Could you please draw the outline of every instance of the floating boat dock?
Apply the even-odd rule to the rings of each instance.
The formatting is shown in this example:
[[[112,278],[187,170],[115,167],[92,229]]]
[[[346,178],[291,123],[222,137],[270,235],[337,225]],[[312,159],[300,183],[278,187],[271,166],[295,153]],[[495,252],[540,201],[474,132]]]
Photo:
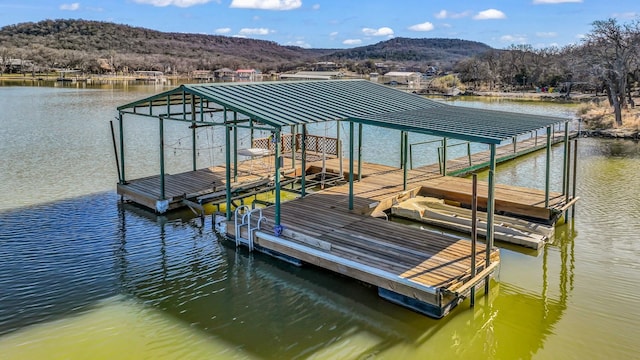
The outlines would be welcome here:
[[[499,265],[499,250],[494,247],[495,213],[502,213],[552,223],[575,202],[575,158],[572,196],[568,119],[455,107],[365,81],[316,81],[186,85],[119,107],[119,144],[114,140],[119,173],[118,193],[160,213],[185,204],[196,209],[208,200],[223,205],[224,213],[214,218],[217,229],[240,245],[297,264],[312,264],[376,286],[380,297],[438,319],[469,296],[473,307],[476,287],[483,283],[488,294],[489,278]],[[404,200],[423,195],[440,197],[464,207],[476,197],[479,208],[486,211],[484,244],[384,220],[391,208]],[[157,177],[130,180],[125,177],[124,117],[152,117],[158,120],[159,132],[160,172]],[[495,184],[496,164],[523,153],[545,148],[547,153],[547,176],[544,191]],[[193,171],[172,175],[165,173],[164,121],[183,122],[193,133]],[[401,134],[399,168],[362,162],[363,126],[381,127]],[[224,129],[225,165],[200,169],[195,155],[197,147],[196,128],[217,126]],[[438,164],[414,168],[408,133],[426,134],[441,137]],[[314,138],[308,134],[307,125],[328,122],[348,124],[347,157],[343,159],[340,133],[333,140],[336,155],[329,156],[326,136]],[[564,142],[562,193],[552,193],[549,167],[551,145],[558,140]],[[489,151],[460,159],[448,159],[449,139],[486,144]],[[272,191],[275,197],[270,207],[253,208],[234,201],[261,191]],[[488,181],[479,186],[478,196],[472,197],[471,181],[451,176],[481,168],[489,169]],[[328,175],[333,174],[331,186],[310,194],[307,190],[320,174],[322,186]],[[296,185],[297,199],[286,202],[281,201],[281,193],[288,184]],[[239,149],[236,138],[242,132],[251,134],[251,149]],[[271,133],[265,145],[258,145],[252,140],[255,129]],[[256,154],[268,165],[257,171],[253,168]],[[238,161],[238,154],[250,155],[250,161]],[[546,136],[538,139],[539,129],[546,129]],[[556,127],[564,132],[555,135]]]

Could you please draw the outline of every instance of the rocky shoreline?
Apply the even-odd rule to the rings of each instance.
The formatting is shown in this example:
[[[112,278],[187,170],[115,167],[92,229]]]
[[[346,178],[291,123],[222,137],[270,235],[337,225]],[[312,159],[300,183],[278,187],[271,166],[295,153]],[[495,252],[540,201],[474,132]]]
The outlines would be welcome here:
[[[614,138],[625,139],[640,140],[640,131],[638,130],[621,128],[619,129],[611,129],[581,130],[580,135],[584,137]]]

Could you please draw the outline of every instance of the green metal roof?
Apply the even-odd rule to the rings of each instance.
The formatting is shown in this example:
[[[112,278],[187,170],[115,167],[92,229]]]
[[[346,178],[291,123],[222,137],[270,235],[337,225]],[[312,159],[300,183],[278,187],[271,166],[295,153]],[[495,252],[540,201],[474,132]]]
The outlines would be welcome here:
[[[174,105],[191,102],[190,95],[212,102],[265,124],[278,128],[283,126],[340,120],[348,120],[377,126],[485,143],[499,143],[503,140],[568,120],[562,118],[485,110],[447,105],[416,95],[364,80],[326,80],[322,81],[293,81],[242,83],[224,83],[183,85],[175,89],[118,107],[119,111],[127,112],[151,106],[165,106],[169,102]]]

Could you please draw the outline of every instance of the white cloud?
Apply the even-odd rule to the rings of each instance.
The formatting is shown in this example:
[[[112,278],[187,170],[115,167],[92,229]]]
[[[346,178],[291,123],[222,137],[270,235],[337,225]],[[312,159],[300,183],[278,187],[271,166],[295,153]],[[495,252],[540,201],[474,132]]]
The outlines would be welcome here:
[[[250,35],[267,35],[274,32],[274,31],[267,28],[243,28],[239,31],[239,35],[247,36]]]
[[[365,35],[370,36],[390,36],[390,37],[394,35],[394,31],[391,28],[387,27],[382,27],[377,29],[369,28],[363,28],[362,31]]]
[[[550,4],[569,3],[581,3],[584,1],[582,0],[533,0],[533,4]]]
[[[312,7],[313,10],[319,10],[320,8],[320,4],[314,4]]]
[[[505,35],[501,37],[500,36],[500,41],[503,42],[513,44],[517,43],[520,44],[526,44],[527,42],[527,37],[523,35]]]
[[[329,35],[332,37],[334,37],[338,35],[340,33],[336,31],[333,32],[332,31]]]
[[[158,7],[165,7],[170,5],[184,8],[189,7],[196,5],[205,4],[212,0],[134,0],[134,2],[144,4],[149,4]]]
[[[494,9],[489,9],[482,11],[477,14],[473,17],[476,20],[485,20],[498,19],[502,19],[506,18],[506,16],[502,11]]]
[[[537,37],[546,38],[553,38],[558,36],[559,35],[555,32],[537,32],[536,35]]]
[[[434,15],[438,19],[457,19],[467,17],[471,15],[471,12],[467,11],[458,13],[451,13],[445,10],[442,10]]]
[[[227,34],[231,32],[232,30],[233,29],[226,27],[228,28],[219,28],[214,30],[214,33],[219,34]]]
[[[347,39],[343,41],[344,46],[345,45],[358,45],[362,43],[363,42],[359,39]]]
[[[59,6],[60,10],[64,10],[73,11],[77,10],[80,8],[80,4],[78,3],[73,3],[69,4],[63,4]]]
[[[434,25],[430,22],[424,22],[424,23],[413,25],[409,27],[409,30],[416,31],[430,31],[434,29]]]
[[[299,8],[302,6],[302,0],[232,0],[230,7],[233,8],[259,9],[264,10],[291,10]]]

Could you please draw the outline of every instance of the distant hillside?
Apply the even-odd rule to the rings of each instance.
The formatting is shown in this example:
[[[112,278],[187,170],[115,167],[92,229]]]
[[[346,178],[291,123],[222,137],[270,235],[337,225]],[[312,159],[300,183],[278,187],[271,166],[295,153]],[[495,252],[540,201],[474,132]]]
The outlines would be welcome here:
[[[446,61],[450,63],[491,49],[487,45],[469,41],[449,39],[417,39],[397,38],[373,45],[344,50],[330,49],[307,49],[290,46],[285,46],[269,41],[221,36],[181,33],[168,33],[142,28],[105,22],[81,20],[47,20],[35,23],[23,23],[0,28],[0,65],[6,65],[9,58],[20,58],[30,60],[40,68],[68,68],[81,69],[88,72],[135,70],[152,70],[186,72],[194,70],[214,70],[222,67],[239,68],[257,68],[263,71],[288,71],[319,60],[334,60],[345,63],[370,59],[414,63],[422,62],[425,66],[434,61]]]
[[[492,49],[488,45],[478,42],[456,39],[432,38],[415,39],[409,38],[394,38],[387,41],[381,42],[376,44],[349,49],[341,50],[327,56],[336,59],[348,59],[355,60],[378,59],[384,61],[423,61],[435,63],[436,62],[455,62],[461,59],[471,57],[485,52]]]

